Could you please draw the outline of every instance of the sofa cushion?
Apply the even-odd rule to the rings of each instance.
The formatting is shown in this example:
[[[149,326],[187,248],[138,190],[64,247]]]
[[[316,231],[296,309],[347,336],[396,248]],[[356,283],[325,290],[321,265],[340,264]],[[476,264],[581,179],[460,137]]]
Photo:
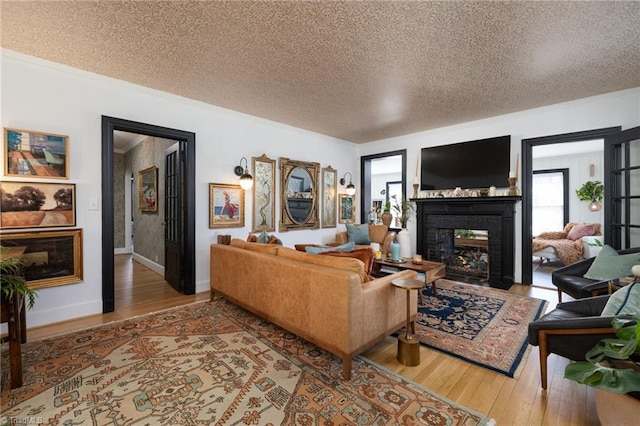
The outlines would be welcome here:
[[[354,272],[358,274],[360,278],[360,282],[363,283],[368,280],[368,276],[365,271],[364,264],[361,260],[353,258],[342,258],[330,256],[321,256],[314,254],[306,253],[284,247],[277,252],[278,256],[287,258],[303,262],[317,265],[330,267],[342,270]]]
[[[355,258],[361,260],[364,264],[365,271],[370,281],[374,257],[374,252],[369,248],[360,248],[356,249],[347,251],[326,251],[319,254],[322,255],[338,257],[348,257]]]
[[[585,278],[596,280],[607,280],[631,275],[631,267],[640,262],[640,253],[632,253],[622,255],[618,254],[616,250],[606,244],[595,258],[588,271],[584,275]]]
[[[241,239],[234,238],[231,241],[230,245],[236,247],[249,250],[263,253],[267,254],[276,255],[280,245],[261,243],[244,241]]]
[[[623,287],[613,293],[609,298],[600,316],[613,316],[629,314],[638,314],[640,311],[640,282],[635,282]]]
[[[349,242],[343,245],[335,246],[328,246],[306,245],[304,251],[308,253],[316,254],[328,251],[339,251],[354,250],[357,245],[353,242]]]
[[[357,244],[365,244],[367,245],[371,243],[369,232],[369,225],[367,224],[358,225],[352,224],[346,224],[347,233],[349,242],[353,242]]]
[[[595,231],[596,224],[592,223],[581,223],[574,225],[568,233],[567,238],[574,241],[579,239],[585,236],[589,236],[594,235]]]

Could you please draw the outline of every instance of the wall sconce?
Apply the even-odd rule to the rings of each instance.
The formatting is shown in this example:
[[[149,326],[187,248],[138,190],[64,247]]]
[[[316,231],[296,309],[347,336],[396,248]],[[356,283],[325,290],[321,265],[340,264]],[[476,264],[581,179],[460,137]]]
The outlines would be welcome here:
[[[346,172],[343,178],[342,177],[339,181],[341,185],[345,185],[346,179],[346,177],[347,173],[350,177],[349,183],[346,187],[346,193],[349,195],[353,195],[356,193],[356,189],[352,182],[352,176],[350,172]]]
[[[234,173],[238,176],[240,176],[239,182],[241,187],[246,190],[251,188],[253,185],[253,177],[249,173],[247,166],[247,159],[244,157],[242,157],[239,165],[234,168]],[[242,163],[243,159],[245,164],[244,168],[242,167]]]

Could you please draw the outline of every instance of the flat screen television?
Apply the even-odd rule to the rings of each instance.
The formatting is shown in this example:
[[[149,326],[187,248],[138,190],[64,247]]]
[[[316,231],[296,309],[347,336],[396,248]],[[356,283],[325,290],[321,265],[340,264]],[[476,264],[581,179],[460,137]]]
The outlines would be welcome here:
[[[421,190],[441,190],[459,187],[463,189],[479,189],[492,187],[507,187],[510,168],[510,153],[511,139],[508,135],[485,139],[425,148],[421,149]]]

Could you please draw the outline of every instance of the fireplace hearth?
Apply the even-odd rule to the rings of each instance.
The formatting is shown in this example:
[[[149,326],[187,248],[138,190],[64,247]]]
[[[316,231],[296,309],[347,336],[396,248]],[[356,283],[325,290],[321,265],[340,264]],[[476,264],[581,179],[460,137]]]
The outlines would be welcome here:
[[[467,275],[468,277],[487,282],[490,286],[505,289],[510,288],[514,281],[514,256],[515,234],[514,211],[515,203],[521,200],[520,196],[508,197],[438,198],[413,199],[417,206],[417,250],[425,259],[447,262],[451,260],[452,265],[447,268],[447,274],[452,280],[457,278],[455,272],[471,268],[464,265],[463,259],[467,256],[467,266],[471,258],[481,270],[485,267],[480,262],[488,260],[485,276],[478,278]],[[450,230],[452,237],[455,229],[478,230],[487,230],[486,253],[477,252],[472,246],[466,249],[467,253],[460,258],[451,259],[443,259],[441,230]],[[453,254],[454,246],[452,252],[447,254],[448,258]],[[452,247],[457,244],[452,240]]]

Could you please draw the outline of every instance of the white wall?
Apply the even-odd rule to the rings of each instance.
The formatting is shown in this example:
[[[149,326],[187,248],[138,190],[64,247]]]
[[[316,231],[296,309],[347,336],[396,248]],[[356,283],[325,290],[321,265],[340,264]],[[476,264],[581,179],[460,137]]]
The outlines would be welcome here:
[[[587,180],[604,182],[603,168],[604,156],[604,152],[592,152],[582,154],[540,158],[532,161],[533,170],[539,170],[558,169],[565,168],[569,169],[569,188],[568,192],[569,206],[569,222],[600,223],[603,227],[604,223],[604,208],[596,212],[592,212],[588,210],[589,201],[580,201],[575,193]],[[589,176],[589,165],[594,164],[594,177]]]
[[[1,59],[1,126],[69,135],[70,182],[76,184],[77,225],[84,233],[83,257],[84,279],[82,283],[55,287],[41,290],[34,309],[28,312],[27,323],[31,327],[102,312],[101,210],[89,210],[89,199],[101,200],[101,116],[104,115],[193,132],[196,136],[196,284],[198,292],[209,290],[209,245],[215,242],[219,230],[208,229],[209,183],[238,183],[238,178],[232,171],[243,156],[249,158],[266,153],[270,158],[287,157],[297,160],[319,162],[322,168],[331,165],[341,177],[348,170],[355,176],[359,161],[358,145],[160,92],[9,51],[3,49]],[[289,247],[298,242],[327,242],[333,239],[337,228],[318,230],[299,230],[276,234]],[[246,238],[251,228],[252,196],[247,192],[245,202],[245,227],[224,229],[234,237]],[[339,185],[338,192],[344,192],[344,188]],[[276,215],[279,220],[279,209],[277,204]],[[5,180],[24,180],[9,177]]]
[[[516,156],[521,153],[521,139],[533,138],[615,126],[620,126],[624,129],[640,126],[640,87],[583,99],[500,116],[433,130],[372,142],[361,146],[359,155],[368,155],[402,149],[407,149],[407,164],[413,164],[419,156],[420,148],[486,138],[510,134],[512,139],[511,152],[512,169],[515,164]],[[516,226],[515,279],[519,283],[522,275],[521,258],[521,245],[522,219],[521,202],[516,207]],[[415,248],[415,221],[411,221],[408,227]],[[408,183],[413,179],[413,168],[409,167]]]

